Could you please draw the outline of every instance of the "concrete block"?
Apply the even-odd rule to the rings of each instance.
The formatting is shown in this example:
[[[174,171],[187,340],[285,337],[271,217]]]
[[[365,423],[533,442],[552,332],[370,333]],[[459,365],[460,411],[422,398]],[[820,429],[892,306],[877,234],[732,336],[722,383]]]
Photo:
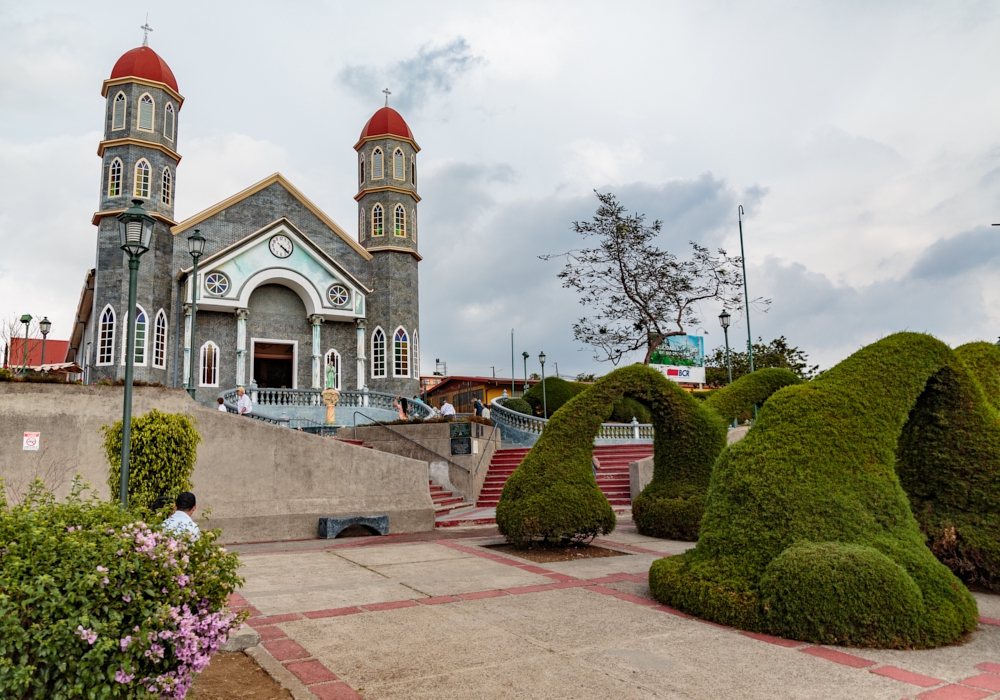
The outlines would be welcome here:
[[[242,651],[260,644],[261,636],[258,631],[246,625],[242,625],[241,627],[231,633],[226,642],[221,645],[219,650],[223,652],[235,652]]]
[[[653,473],[653,457],[651,456],[641,460],[630,462],[629,466],[631,499],[634,500],[649,483],[652,479]]]
[[[358,525],[365,526],[380,535],[385,535],[389,533],[389,515],[377,515],[373,516],[352,516],[319,518],[318,531],[319,539],[334,539],[345,529],[351,526]]]

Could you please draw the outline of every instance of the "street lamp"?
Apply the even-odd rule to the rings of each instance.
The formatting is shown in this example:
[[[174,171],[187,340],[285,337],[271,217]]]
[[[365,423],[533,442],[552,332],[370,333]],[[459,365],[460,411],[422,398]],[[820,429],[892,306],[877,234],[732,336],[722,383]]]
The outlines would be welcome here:
[[[133,199],[131,207],[116,217],[119,223],[120,248],[129,255],[129,285],[127,315],[127,336],[124,389],[120,490],[119,496],[122,508],[127,508],[133,382],[136,315],[137,273],[141,255],[149,250],[155,221],[142,206],[142,199]]]
[[[746,316],[748,339],[747,343],[749,359],[749,368],[751,373],[755,372],[752,343],[752,336],[750,326],[749,311],[750,313],[745,266],[745,255],[743,245],[742,222],[742,216],[745,212],[741,204],[738,208],[739,229],[741,249],[741,260],[743,275],[743,284],[744,288]],[[754,419],[756,422],[757,414],[757,405],[754,404]]]
[[[528,390],[528,378],[526,366],[527,360],[529,357],[529,355],[525,350],[522,354],[524,366],[524,383],[522,393],[522,397]]]
[[[191,278],[192,298],[191,334],[190,345],[189,373],[187,390],[192,399],[195,399],[196,391],[194,378],[196,361],[200,362],[200,358],[197,354],[195,340],[198,288],[198,261],[204,251],[205,240],[200,234],[199,229],[194,229],[193,234],[187,238],[188,242],[189,253],[193,259],[193,269]]]
[[[45,365],[46,345],[47,336],[51,328],[51,323],[45,316],[39,324],[40,330],[43,336],[41,358],[41,365]]]
[[[28,340],[29,328],[32,318],[29,313],[21,316],[20,322],[24,324],[25,328],[24,343],[24,359],[21,372],[22,377],[26,375],[28,359]]]
[[[539,359],[541,366],[542,389],[543,397],[543,417],[547,420],[547,403],[545,383],[545,377],[544,368],[546,357],[545,353],[542,351],[539,355]]]
[[[730,352],[728,340],[728,328],[730,325],[731,317],[729,313],[724,309],[719,316],[720,324],[724,331],[726,352],[726,359],[728,378],[728,383],[732,384],[732,374]],[[736,419],[734,418],[733,423],[733,427],[735,427]]]

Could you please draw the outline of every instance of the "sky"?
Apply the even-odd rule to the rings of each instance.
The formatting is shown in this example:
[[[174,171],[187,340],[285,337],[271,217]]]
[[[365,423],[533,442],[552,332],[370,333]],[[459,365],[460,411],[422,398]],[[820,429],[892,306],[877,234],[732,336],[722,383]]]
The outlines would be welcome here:
[[[606,373],[613,368],[573,339],[572,323],[588,312],[556,277],[562,264],[538,258],[582,246],[571,224],[594,216],[596,191],[613,192],[627,209],[664,222],[658,245],[685,257],[689,241],[739,254],[738,205],[746,210],[743,226],[749,294],[772,302],[749,313],[753,336],[785,337],[825,368],[886,334],[902,330],[928,332],[953,345],[1000,336],[1000,213],[1000,93],[994,73],[1000,62],[1000,5],[988,2],[679,3],[675,2],[190,2],[106,3],[52,0],[44,3],[0,3],[0,319],[28,313],[52,319],[52,338],[68,338],[85,273],[94,263],[100,168],[97,152],[105,106],[100,90],[119,55],[140,44],[148,11],[151,47],[171,66],[185,100],[178,119],[177,219],[184,219],[278,170],[349,232],[357,229],[355,141],[388,87],[420,146],[421,356],[425,375],[440,358],[453,374],[510,376],[512,328],[518,377],[529,352],[528,372],[538,372],[537,354],[547,353],[546,374]],[[718,305],[704,304],[690,332],[705,335],[708,350],[722,344]],[[729,331],[733,345],[746,341],[746,318],[739,316]]]

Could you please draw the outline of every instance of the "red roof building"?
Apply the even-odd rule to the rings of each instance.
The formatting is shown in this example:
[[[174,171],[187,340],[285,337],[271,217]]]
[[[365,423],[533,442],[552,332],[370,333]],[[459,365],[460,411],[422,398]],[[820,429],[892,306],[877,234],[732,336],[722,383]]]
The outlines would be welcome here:
[[[4,352],[4,367],[14,369],[20,368],[24,362],[24,338],[11,338],[8,346]],[[46,340],[45,349],[45,360],[46,364],[62,363],[66,357],[69,344],[68,340],[54,340]],[[28,367],[39,367],[42,363],[42,340],[28,338]]]

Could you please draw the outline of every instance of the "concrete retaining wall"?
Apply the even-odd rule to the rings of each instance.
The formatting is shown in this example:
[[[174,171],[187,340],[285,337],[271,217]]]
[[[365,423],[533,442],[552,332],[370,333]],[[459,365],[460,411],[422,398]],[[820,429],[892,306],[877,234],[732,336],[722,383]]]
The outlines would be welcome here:
[[[319,517],[388,514],[392,533],[434,529],[433,508],[427,485],[427,462],[370,450],[198,406],[182,389],[136,387],[132,410],[135,416],[157,407],[160,411],[193,415],[202,438],[192,479],[201,517],[210,508],[210,527],[221,527],[226,542],[240,542],[316,538]],[[123,388],[114,387],[18,383],[0,383],[0,476],[10,488],[27,485],[36,474],[52,484],[60,481],[54,473],[63,474],[57,494],[66,494],[71,477],[79,472],[103,498],[110,496],[106,481],[108,466],[101,447],[100,426],[122,418]],[[41,432],[41,449],[36,452],[21,450],[24,431]]]
[[[341,429],[338,435],[342,437],[361,440],[378,450],[429,462],[430,477],[438,484],[462,494],[468,501],[475,502],[484,482],[494,452],[500,448],[501,431],[491,426],[473,423],[474,455],[450,455],[450,423],[424,423],[420,424],[403,424],[386,427],[378,426],[367,426]]]

